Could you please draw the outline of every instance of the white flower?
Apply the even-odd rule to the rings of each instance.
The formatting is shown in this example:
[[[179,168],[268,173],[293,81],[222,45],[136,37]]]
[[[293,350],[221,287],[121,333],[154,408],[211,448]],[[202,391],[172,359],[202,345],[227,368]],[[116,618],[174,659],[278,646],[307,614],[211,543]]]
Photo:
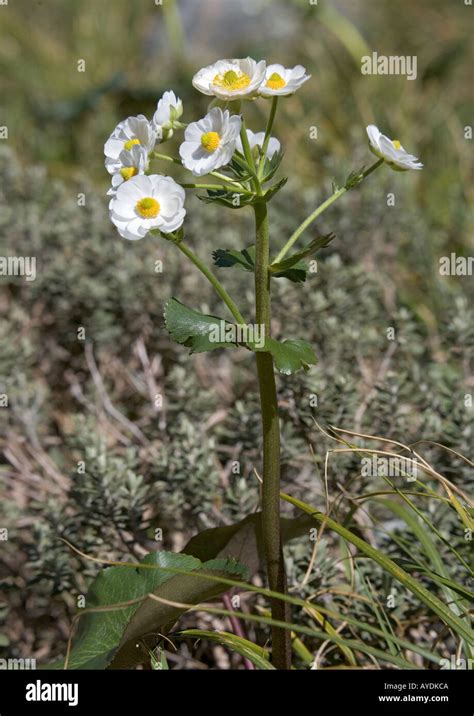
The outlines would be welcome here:
[[[265,79],[260,90],[260,95],[264,97],[283,96],[287,96],[296,92],[306,81],[310,79],[311,75],[307,75],[304,66],[298,65],[292,69],[288,69],[279,64],[268,65],[266,72]]]
[[[123,150],[131,150],[134,145],[140,145],[146,150],[147,154],[153,150],[157,139],[157,132],[143,114],[136,117],[130,117],[119,123],[105,144],[104,151],[106,158],[105,165],[109,174],[116,174],[122,167],[120,156]]]
[[[193,78],[193,84],[195,88],[206,95],[213,96],[226,101],[249,99],[256,95],[265,78],[266,61],[257,62],[249,57],[245,59],[220,60],[214,64],[201,69]]]
[[[112,186],[107,193],[112,196],[115,195],[117,188],[125,181],[129,181],[133,176],[144,174],[148,166],[148,153],[146,149],[140,145],[137,144],[132,146],[130,150],[123,150],[120,154],[118,160],[120,168],[112,177]]]
[[[177,97],[173,91],[168,91],[163,94],[157,105],[157,109],[153,117],[152,123],[154,128],[160,137],[168,139],[173,136],[173,131],[176,127],[177,122],[183,113],[183,104],[181,99]]]
[[[150,230],[157,229],[164,233],[172,233],[182,226],[186,212],[184,208],[185,192],[171,177],[156,175],[138,175],[120,185],[110,203],[110,218],[117,228],[121,236],[130,240],[142,239]]]
[[[394,169],[398,171],[405,171],[410,169],[421,170],[424,166],[415,156],[410,154],[406,151],[398,140],[392,140],[382,134],[375,125],[369,125],[366,129],[369,139],[369,145],[372,152],[378,157],[382,159]]]
[[[257,147],[263,148],[263,145],[265,137],[265,132],[255,133],[249,129],[247,129],[247,135],[250,147],[252,150]],[[269,141],[266,156],[267,159],[271,161],[274,155],[281,151],[281,145],[278,139],[271,137]],[[236,147],[239,152],[243,153],[243,145],[240,136],[239,136]]]
[[[241,117],[237,115],[231,116],[228,110],[223,111],[216,107],[211,110],[202,120],[188,125],[185,131],[185,139],[179,150],[183,165],[196,176],[202,176],[228,164],[234,153],[238,136],[241,128]]]

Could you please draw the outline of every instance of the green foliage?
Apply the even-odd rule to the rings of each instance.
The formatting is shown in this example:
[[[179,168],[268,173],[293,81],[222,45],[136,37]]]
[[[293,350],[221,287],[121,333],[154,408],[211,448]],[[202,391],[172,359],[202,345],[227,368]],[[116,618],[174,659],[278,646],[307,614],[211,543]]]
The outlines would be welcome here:
[[[319,249],[328,247],[332,241],[336,238],[334,234],[331,233],[323,236],[318,236],[314,239],[303,249],[293,254],[279,262],[272,263],[270,267],[270,272],[275,275],[275,277],[283,276],[290,269],[305,266],[303,259],[308,258],[316,253]]]
[[[185,553],[197,557],[203,561],[215,558],[233,558],[245,565],[251,575],[258,571],[264,562],[261,529],[261,511],[248,516],[236,523],[201,531],[189,541],[184,549]],[[293,519],[281,518],[281,526],[282,544],[286,544],[290,541],[306,533],[311,521],[303,515]]]
[[[137,643],[151,636],[157,642],[156,632],[165,633],[186,609],[178,604],[196,604],[216,596],[227,588],[219,582],[206,579],[204,575],[217,578],[221,576],[245,577],[245,570],[235,562],[215,560],[203,564],[198,560],[187,555],[163,552],[155,552],[148,555],[137,565],[111,567],[101,571],[89,589],[86,599],[84,616],[80,617],[80,624],[71,654],[66,666],[72,669],[95,669],[131,667],[144,660],[144,652],[137,649]],[[156,597],[157,601],[145,597],[151,593]],[[159,599],[176,602],[176,606],[164,602]]]
[[[290,375],[302,369],[308,370],[310,366],[317,362],[313,349],[306,341],[298,340],[290,340],[278,341],[272,338],[265,338],[263,346],[259,346],[255,341],[246,339],[239,339],[239,327],[226,322],[214,316],[204,315],[186,307],[173,298],[166,302],[165,311],[165,320],[167,329],[174,340],[189,347],[192,353],[211,351],[220,348],[227,348],[242,345],[256,352],[268,352],[272,354],[276,368],[281,374]],[[216,337],[228,332],[230,340],[217,340]]]
[[[232,267],[234,266],[248,272],[254,272],[255,262],[255,246],[253,245],[241,251],[220,249],[213,252],[213,256],[215,265],[222,268]],[[304,261],[291,257],[280,264],[275,264],[270,270],[272,274],[275,278],[287,278],[291,281],[298,283],[306,280],[307,265]],[[309,254],[303,252],[305,256]]]
[[[346,541],[354,545],[365,555],[377,563],[393,577],[413,593],[431,610],[441,618],[443,622],[449,626],[463,639],[470,645],[474,645],[474,633],[471,627],[453,613],[449,607],[435,596],[418,581],[405,571],[392,560],[384,555],[380,550],[375,549],[368,543],[334,520],[302,501],[296,499],[284,494],[284,499],[313,517],[317,522],[325,524],[330,529],[335,531]]]
[[[239,342],[211,340],[211,335],[215,330],[219,331],[221,324],[226,329],[233,329],[232,325],[214,316],[204,315],[185,306],[175,298],[171,298],[166,302],[164,314],[166,327],[173,340],[190,348],[192,353],[204,352],[220,348],[235,347]]]
[[[255,266],[255,245],[252,245],[242,250],[230,249],[218,249],[213,252],[214,265],[223,268],[232,267],[234,266],[242,270],[253,273]]]
[[[286,375],[291,375],[301,370],[308,371],[312,365],[317,364],[317,359],[313,349],[308,342],[301,340],[289,340],[277,341],[272,338],[266,338],[264,348],[253,348],[258,352],[270,352],[273,357],[275,366],[280,373]]]
[[[272,200],[275,195],[284,187],[287,182],[287,178],[283,178],[275,184],[265,190],[262,195],[246,194],[235,192],[228,190],[207,190],[206,195],[198,195],[198,199],[208,204],[217,204],[232,209],[240,209],[246,206],[252,206],[258,203],[266,203]]]

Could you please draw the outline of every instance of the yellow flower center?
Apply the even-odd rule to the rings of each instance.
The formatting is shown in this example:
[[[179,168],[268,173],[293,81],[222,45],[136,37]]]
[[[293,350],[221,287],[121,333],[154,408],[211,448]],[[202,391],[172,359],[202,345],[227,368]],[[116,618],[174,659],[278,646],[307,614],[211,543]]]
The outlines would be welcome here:
[[[157,200],[151,197],[145,197],[138,201],[136,205],[136,209],[139,214],[144,218],[149,219],[156,218],[160,211],[160,205]]]
[[[395,148],[395,149],[400,150],[401,148],[401,144],[399,140],[392,140],[392,143]]]
[[[201,140],[201,145],[208,153],[212,153],[217,150],[219,146],[221,141],[221,136],[216,132],[212,131],[202,135]]]
[[[267,81],[266,86],[273,90],[280,89],[286,86],[286,82],[281,75],[277,73],[273,73]]]
[[[126,181],[138,174],[138,170],[134,167],[124,167],[120,169],[120,173],[125,182]]]
[[[214,84],[227,90],[234,91],[240,90],[248,87],[251,81],[250,77],[246,74],[242,72],[238,72],[234,70],[228,70],[222,75],[216,75],[213,81]]]
[[[124,148],[128,151],[130,151],[133,146],[139,144],[141,144],[140,140],[136,138],[134,138],[129,140],[124,143]]]

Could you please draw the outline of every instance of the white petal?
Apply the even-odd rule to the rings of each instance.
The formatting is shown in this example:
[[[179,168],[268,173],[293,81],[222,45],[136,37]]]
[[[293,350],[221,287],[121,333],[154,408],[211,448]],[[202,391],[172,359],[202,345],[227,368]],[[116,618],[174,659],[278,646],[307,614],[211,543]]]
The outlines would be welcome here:
[[[117,158],[124,147],[124,142],[121,140],[113,138],[109,138],[104,146],[104,152],[105,156],[115,159]]]
[[[171,233],[175,231],[181,227],[184,221],[185,216],[186,212],[183,208],[171,219],[164,222],[161,228],[162,233]]]
[[[378,148],[379,146],[379,140],[381,133],[379,129],[374,125],[369,125],[365,128],[370,142],[373,147]]]
[[[180,145],[179,150],[180,158],[184,161],[192,159],[197,150],[200,148],[200,143],[194,142],[185,141]]]
[[[268,145],[267,154],[268,159],[272,159],[275,154],[279,153],[281,149],[281,145],[278,139],[271,137]]]

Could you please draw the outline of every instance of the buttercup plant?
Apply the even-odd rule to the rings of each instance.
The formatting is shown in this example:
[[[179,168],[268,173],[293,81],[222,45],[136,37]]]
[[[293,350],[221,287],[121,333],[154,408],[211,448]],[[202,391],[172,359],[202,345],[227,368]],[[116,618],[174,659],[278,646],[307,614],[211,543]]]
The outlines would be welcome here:
[[[298,226],[275,258],[271,258],[272,250],[268,206],[287,181],[272,182],[283,158],[280,142],[272,134],[279,104],[300,89],[310,78],[303,66],[287,69],[281,65],[245,58],[219,61],[198,71],[192,82],[196,89],[214,99],[205,117],[186,126],[178,158],[157,151],[157,147],[185,126],[179,122],[184,106],[172,91],[164,93],[151,123],[143,115],[128,118],[119,124],[105,145],[106,167],[112,177],[110,217],[122,237],[131,240],[160,236],[181,251],[209,281],[231,314],[232,324],[215,317],[201,314],[172,298],[165,305],[165,324],[172,338],[196,352],[240,346],[255,354],[259,385],[263,436],[262,501],[262,532],[269,588],[273,592],[286,593],[286,581],[280,529],[280,431],[275,369],[286,375],[311,368],[317,361],[313,348],[305,341],[293,338],[280,341],[271,336],[271,285],[274,277],[295,281],[304,280],[306,268],[305,259],[330,243],[334,235],[318,236],[297,252],[289,255],[293,246],[316,219],[347,191],[355,187],[384,163],[394,170],[422,169],[422,165],[397,142],[388,139],[373,125],[367,127],[370,149],[377,155],[377,161],[366,169],[352,172],[342,187],[336,187],[334,193]],[[255,246],[214,251],[214,262],[217,267],[237,266],[255,274],[255,323],[264,339],[256,342],[215,340],[223,325],[242,329],[249,326],[239,307],[216,276],[188,245],[185,232],[185,190],[202,190],[201,200],[234,209],[251,207],[255,216]],[[290,631],[275,623],[272,627],[272,664],[278,668],[290,668]],[[245,111],[248,100],[271,103],[266,128],[255,133],[246,127]],[[178,182],[170,177],[150,172],[151,161],[181,165],[201,181]],[[274,598],[271,605],[272,620],[279,623],[288,621],[287,602]],[[252,332],[229,330],[232,336],[252,336]]]

